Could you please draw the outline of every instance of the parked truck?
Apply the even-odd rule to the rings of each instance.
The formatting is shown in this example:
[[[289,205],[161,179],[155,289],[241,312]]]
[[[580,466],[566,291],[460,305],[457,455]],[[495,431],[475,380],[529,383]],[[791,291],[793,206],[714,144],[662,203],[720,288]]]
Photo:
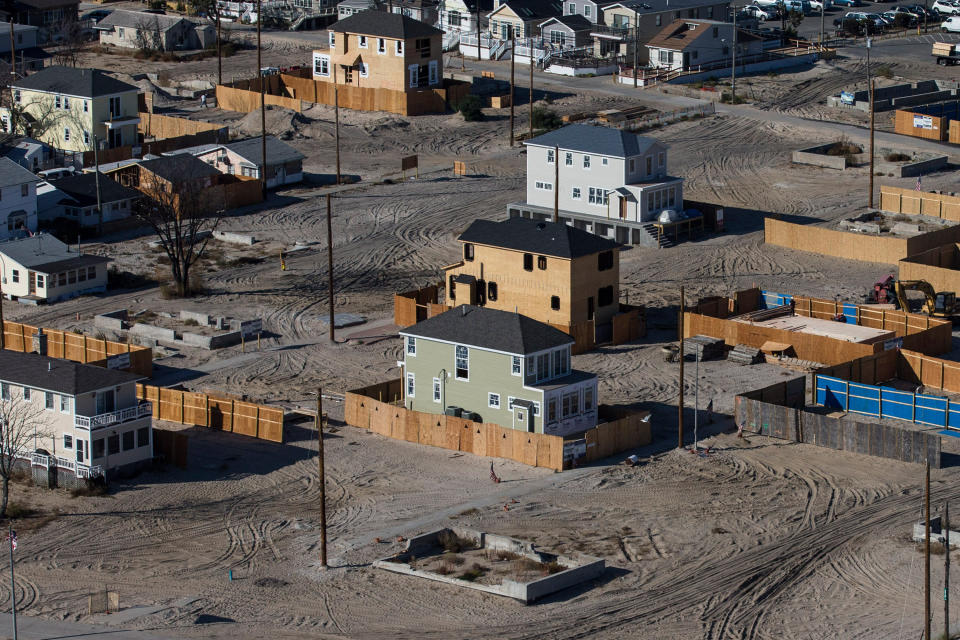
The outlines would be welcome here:
[[[938,64],[943,66],[950,65],[954,65],[960,63],[960,53],[956,43],[940,42],[933,42],[932,54],[936,59]]]

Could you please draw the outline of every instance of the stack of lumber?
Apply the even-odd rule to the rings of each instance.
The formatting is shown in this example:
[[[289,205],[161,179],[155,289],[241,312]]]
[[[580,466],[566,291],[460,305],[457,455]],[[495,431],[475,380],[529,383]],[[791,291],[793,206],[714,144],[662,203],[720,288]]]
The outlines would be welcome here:
[[[950,56],[954,50],[955,44],[947,42],[934,42],[933,44],[932,55]]]
[[[753,322],[761,322],[785,315],[793,315],[793,308],[789,305],[775,307],[748,312],[737,316],[733,319]]]
[[[807,360],[803,360],[791,357],[782,356],[775,359],[773,362],[790,369],[805,372],[811,372],[825,367],[826,365],[822,363]]]
[[[602,122],[617,122],[624,119],[621,115],[621,111],[617,109],[610,109],[596,112],[596,119]]]
[[[593,112],[576,112],[569,114],[563,115],[561,119],[563,123],[569,123],[578,121],[594,117],[596,114]]]
[[[702,335],[698,335],[684,340],[684,356],[692,355],[695,360],[705,360],[722,358],[725,346],[723,339],[714,338]]]
[[[746,345],[738,344],[727,356],[728,360],[741,365],[750,365],[763,362],[765,357],[761,350],[757,348],[750,347]]]
[[[621,123],[630,120],[634,120],[654,112],[655,110],[645,106],[639,106],[622,109],[614,109],[597,112],[597,119],[607,123]]]

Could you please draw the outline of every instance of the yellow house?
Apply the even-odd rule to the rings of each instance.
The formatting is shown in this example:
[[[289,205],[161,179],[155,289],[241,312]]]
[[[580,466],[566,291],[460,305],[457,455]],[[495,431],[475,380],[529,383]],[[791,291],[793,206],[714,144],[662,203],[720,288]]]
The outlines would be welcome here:
[[[0,110],[4,130],[27,134],[60,150],[81,152],[92,150],[96,139],[101,148],[137,144],[138,104],[138,87],[125,83],[97,69],[79,69],[60,66],[52,66],[14,82],[11,87],[14,107],[4,106]]]
[[[409,91],[443,86],[442,30],[404,15],[374,10],[367,10],[338,21],[329,29],[330,50],[314,51],[313,76],[315,80],[359,87]]]

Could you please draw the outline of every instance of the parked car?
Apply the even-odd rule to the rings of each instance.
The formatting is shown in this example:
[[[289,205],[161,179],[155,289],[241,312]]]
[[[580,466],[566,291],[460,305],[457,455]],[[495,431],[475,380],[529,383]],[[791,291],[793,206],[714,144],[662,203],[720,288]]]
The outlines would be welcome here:
[[[780,0],[754,0],[753,5],[763,8],[765,10],[779,11],[780,4]]]
[[[922,19],[923,14],[915,11],[913,7],[905,6],[901,5],[897,5],[892,8],[888,13],[892,12],[897,13],[901,13],[909,15],[918,20]]]
[[[958,3],[953,0],[936,0],[931,7],[942,16],[960,15],[960,3]]]
[[[883,12],[882,17],[889,19],[892,25],[904,27],[909,26],[915,26],[917,22],[917,16],[911,13],[903,11],[890,10],[890,11]]]
[[[818,12],[825,11],[829,11],[832,7],[830,0],[810,0],[810,6],[812,10]]]
[[[863,6],[863,2],[860,0],[833,0],[834,4],[838,6],[854,7],[858,7]]]
[[[941,23],[941,29],[945,31],[952,32],[960,32],[960,16],[951,16]]]
[[[764,8],[757,5],[749,5],[743,8],[743,12],[750,17],[760,20],[774,20],[777,16],[777,12],[771,8]]]
[[[923,21],[925,16],[928,21],[933,21],[939,19],[939,13],[930,8],[927,8],[922,5],[910,5],[906,7],[917,15],[919,21]]]
[[[90,21],[95,25],[112,13],[112,10],[106,9],[96,9],[86,13],[81,16],[80,21]]]

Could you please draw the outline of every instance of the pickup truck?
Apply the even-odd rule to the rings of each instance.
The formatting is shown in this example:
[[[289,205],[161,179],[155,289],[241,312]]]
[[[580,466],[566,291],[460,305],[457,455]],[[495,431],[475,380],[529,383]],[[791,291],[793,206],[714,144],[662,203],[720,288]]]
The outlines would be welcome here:
[[[943,66],[950,65],[955,65],[960,63],[960,51],[958,51],[957,44],[945,42],[933,42],[932,54],[936,59],[938,64]]]

